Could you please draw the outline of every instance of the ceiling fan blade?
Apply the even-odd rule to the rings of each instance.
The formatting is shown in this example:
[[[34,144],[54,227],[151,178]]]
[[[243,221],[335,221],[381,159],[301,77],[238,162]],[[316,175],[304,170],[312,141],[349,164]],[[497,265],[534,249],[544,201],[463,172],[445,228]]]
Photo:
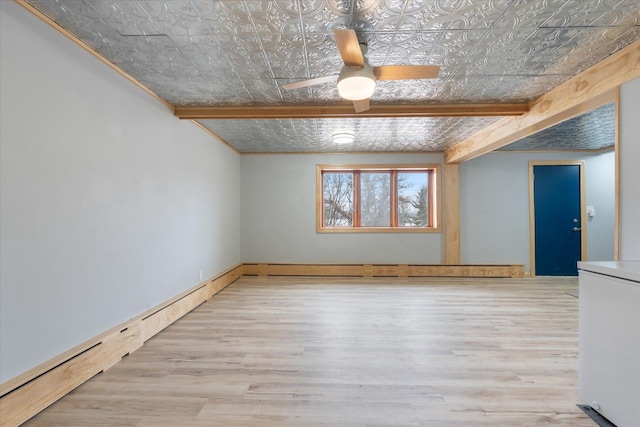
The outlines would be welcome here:
[[[440,67],[438,66],[423,66],[401,65],[390,65],[386,66],[372,67],[377,80],[392,80],[415,79],[426,79],[437,78],[439,73]]]
[[[360,100],[356,100],[352,101],[356,113],[359,113],[364,111],[369,110],[369,100],[367,97],[366,99]]]
[[[290,90],[320,84],[330,82],[335,82],[339,76],[336,75],[332,75],[328,76],[320,77],[317,78],[306,80],[301,81],[288,84],[281,86],[286,90]]]
[[[351,29],[335,29],[334,33],[340,54],[346,66],[353,66],[362,68],[364,65],[364,57],[356,35],[355,31]]]

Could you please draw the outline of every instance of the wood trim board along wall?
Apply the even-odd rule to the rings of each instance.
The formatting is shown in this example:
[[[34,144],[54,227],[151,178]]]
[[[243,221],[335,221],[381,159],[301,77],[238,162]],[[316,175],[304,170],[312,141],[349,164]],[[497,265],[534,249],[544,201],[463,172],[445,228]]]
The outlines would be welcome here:
[[[149,339],[244,275],[251,276],[342,276],[372,278],[377,277],[491,277],[520,278],[524,276],[524,265],[384,265],[362,264],[327,265],[309,264],[273,264],[259,263],[238,265],[193,287],[169,300],[63,353],[0,385],[0,427],[19,426],[91,378],[103,372],[143,345]]]
[[[444,168],[444,186],[446,190],[444,194],[444,248],[445,264],[454,265],[460,263],[461,256],[460,227],[460,171],[459,164],[445,163]]]

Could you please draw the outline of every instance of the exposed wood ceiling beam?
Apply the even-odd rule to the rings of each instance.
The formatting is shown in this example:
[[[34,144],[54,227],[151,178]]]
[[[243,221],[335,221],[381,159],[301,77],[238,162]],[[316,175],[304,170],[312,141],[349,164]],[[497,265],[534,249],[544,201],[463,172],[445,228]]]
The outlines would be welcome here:
[[[508,117],[501,120],[445,151],[445,163],[460,163],[505,146],[520,139],[579,115],[616,99],[617,89],[620,85],[640,77],[640,41],[637,41],[614,54],[552,90],[531,103],[530,111],[519,117]]]
[[[464,104],[453,104],[371,105],[369,110],[356,114],[352,105],[273,105],[239,106],[178,107],[175,108],[175,115],[182,119],[275,119],[298,118],[361,118],[384,117],[467,117],[490,116],[519,116],[529,111],[529,103],[489,104],[479,104],[468,103]]]

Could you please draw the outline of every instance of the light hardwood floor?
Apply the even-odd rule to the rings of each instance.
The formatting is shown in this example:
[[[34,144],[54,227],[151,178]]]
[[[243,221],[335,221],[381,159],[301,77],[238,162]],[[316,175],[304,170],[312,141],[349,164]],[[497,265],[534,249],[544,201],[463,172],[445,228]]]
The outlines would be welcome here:
[[[578,304],[576,279],[376,279],[244,277],[163,331],[117,365],[89,381],[24,425],[29,426],[81,426],[94,425],[156,427],[171,426],[358,426],[596,426],[577,408],[578,366]]]

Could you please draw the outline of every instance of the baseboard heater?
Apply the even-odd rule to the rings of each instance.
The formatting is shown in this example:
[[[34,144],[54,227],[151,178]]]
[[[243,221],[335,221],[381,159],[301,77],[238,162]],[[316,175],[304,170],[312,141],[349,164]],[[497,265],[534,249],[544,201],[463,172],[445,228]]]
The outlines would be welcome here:
[[[243,275],[248,276],[321,276],[328,277],[333,276],[346,277],[451,277],[504,278],[524,278],[524,268],[523,264],[511,265],[445,265],[439,264],[429,265],[407,264],[309,264],[265,263],[243,263]]]

